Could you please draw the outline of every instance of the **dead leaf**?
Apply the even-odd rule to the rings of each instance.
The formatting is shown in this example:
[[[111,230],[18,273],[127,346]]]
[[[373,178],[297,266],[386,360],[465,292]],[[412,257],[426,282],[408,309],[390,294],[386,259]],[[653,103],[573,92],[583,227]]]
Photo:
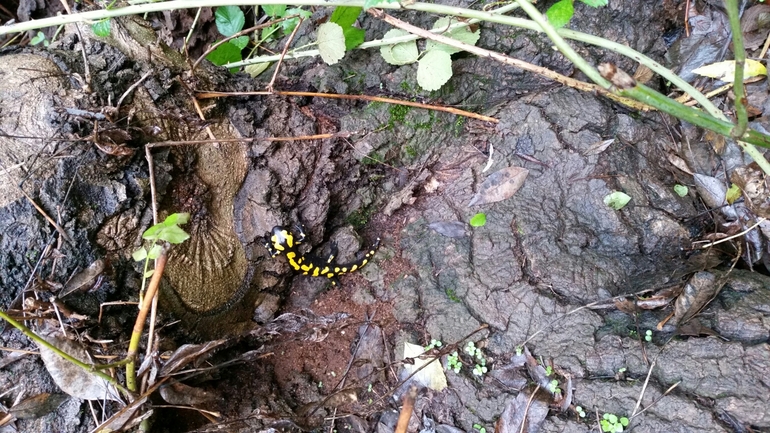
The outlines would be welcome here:
[[[767,178],[755,162],[746,166],[736,168],[731,175],[731,181],[740,188],[746,200],[746,203],[750,210],[758,216],[766,218],[770,218],[770,188],[768,187]]]
[[[122,401],[116,387],[98,376],[66,360],[50,349],[39,344],[40,354],[46,368],[56,384],[66,393],[74,397],[87,400],[101,400],[106,399],[116,401]],[[65,338],[56,331],[52,333],[40,335],[50,343],[67,354],[85,363],[93,364],[85,348],[78,342]]]
[[[159,390],[162,398],[170,404],[190,406],[199,404],[214,400],[218,397],[211,393],[205,391],[199,388],[192,387],[179,382],[174,382],[172,383],[162,385]]]
[[[531,399],[530,405],[530,392],[520,392],[516,397],[508,401],[505,408],[501,414],[495,429],[495,433],[521,433],[519,432],[535,433],[539,432],[548,412],[548,404],[536,398]]]
[[[430,356],[422,356],[425,351],[422,346],[405,342],[403,359],[411,358],[415,362],[410,365],[405,364],[400,376],[404,378],[419,370],[408,382],[401,386],[415,385],[419,387],[427,387],[437,391],[441,391],[447,387],[447,381],[440,361]]]
[[[429,224],[428,227],[433,230],[444,236],[452,238],[461,238],[467,236],[467,232],[466,230],[467,226],[465,223],[458,221],[443,221]]]
[[[691,319],[710,303],[717,295],[725,283],[725,278],[719,278],[711,272],[696,272],[690,279],[684,287],[683,291],[677,299],[675,305],[675,311],[674,320],[676,324],[681,325]]]
[[[9,412],[19,419],[39,418],[50,413],[55,411],[69,397],[63,394],[56,394],[42,393],[29,398],[10,408]]]
[[[175,351],[164,365],[160,372],[160,377],[167,376],[179,370],[185,366],[193,362],[197,362],[201,361],[209,356],[213,350],[217,349],[230,340],[223,339],[211,341],[203,344],[194,345],[188,344],[182,346]]]
[[[479,205],[498,202],[511,197],[521,188],[529,172],[528,170],[521,167],[512,166],[498,171],[490,175],[481,185],[477,193],[471,200],[468,206]]]
[[[582,154],[584,156],[599,154],[606,150],[610,145],[614,143],[615,139],[604,140],[593,144],[586,149]]]
[[[692,171],[684,160],[679,156],[672,153],[668,153],[667,156],[669,162],[677,168],[682,171],[688,174],[693,175]]]

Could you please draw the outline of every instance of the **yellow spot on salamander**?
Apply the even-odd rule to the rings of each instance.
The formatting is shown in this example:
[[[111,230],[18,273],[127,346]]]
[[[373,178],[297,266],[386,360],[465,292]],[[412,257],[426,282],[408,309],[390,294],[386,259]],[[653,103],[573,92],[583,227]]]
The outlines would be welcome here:
[[[313,264],[308,264],[310,265],[303,265],[301,266],[301,270],[306,272],[311,270],[313,266],[311,265]]]
[[[316,266],[312,275],[313,276],[315,277],[319,276],[319,268],[317,267]]]
[[[339,273],[340,272],[340,268],[339,267],[335,267],[334,270],[335,273]]]
[[[323,275],[325,275],[329,273],[330,269],[329,267],[325,267],[319,272]]]
[[[354,264],[350,269],[350,272],[354,272],[357,268],[358,270],[358,265]]]

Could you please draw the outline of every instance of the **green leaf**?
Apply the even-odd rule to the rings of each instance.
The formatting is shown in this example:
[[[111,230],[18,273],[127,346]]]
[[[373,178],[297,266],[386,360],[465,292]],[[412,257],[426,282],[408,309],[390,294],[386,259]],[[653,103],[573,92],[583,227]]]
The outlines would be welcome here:
[[[156,224],[147,229],[142,235],[143,239],[150,240],[157,240],[157,237],[160,232],[164,227],[162,224]]]
[[[628,426],[629,422],[629,419],[625,417],[621,417],[620,420],[619,419],[621,425],[625,427]]]
[[[147,251],[143,246],[132,253],[132,258],[136,261],[138,262],[144,260],[147,256]]]
[[[486,215],[483,213],[476,213],[470,220],[470,225],[473,227],[481,227],[485,225],[486,223]]]
[[[582,2],[587,5],[591,7],[597,8],[600,7],[607,6],[608,2],[608,0],[579,0]]]
[[[688,193],[688,187],[684,185],[678,184],[676,184],[673,189],[676,194],[681,197],[685,197]]]
[[[631,197],[624,193],[619,191],[614,191],[603,198],[604,203],[609,207],[615,210],[619,210],[626,206],[631,199]]]
[[[174,226],[166,227],[159,235],[159,239],[166,241],[172,244],[178,244],[183,242],[191,237],[185,232],[186,231],[175,225]]]
[[[217,8],[215,14],[215,20],[218,31],[224,36],[227,37],[231,36],[241,31],[245,23],[245,16],[239,7],[235,6],[223,6]]]
[[[241,60],[241,50],[233,44],[226,43],[221,45],[216,49],[207,55],[205,58],[215,65],[220,66],[232,62],[236,62]]]
[[[726,192],[725,200],[726,200],[728,204],[732,205],[735,201],[741,197],[741,191],[739,187],[735,184],[733,183],[730,187]]]
[[[547,10],[546,15],[550,23],[556,28],[564,27],[570,20],[574,14],[573,0],[561,0],[554,4]]]
[[[284,33],[288,34],[293,32],[294,28],[299,24],[300,18],[305,19],[309,18],[311,16],[311,12],[300,8],[287,9],[284,16],[297,15],[300,16],[290,19],[286,20],[281,23]]]
[[[109,37],[111,30],[111,24],[110,19],[105,19],[94,23],[91,26],[92,30],[96,36],[101,37]]]
[[[472,32],[468,26],[460,27],[441,33],[443,35],[457,40],[470,45],[475,45],[480,37],[480,29],[477,29],[476,32]],[[426,43],[425,51],[438,49],[446,52],[452,54],[462,51],[462,50],[448,45],[431,40],[427,40]],[[445,17],[437,20],[433,25],[433,29],[440,29],[445,30],[449,28],[450,24],[458,21]]]
[[[334,65],[345,55],[345,38],[342,28],[336,23],[327,22],[319,26],[317,32],[317,42],[320,55],[324,62],[329,65]]]
[[[352,26],[355,22],[362,11],[362,7],[348,7],[340,6],[335,9],[331,16],[329,21],[337,24],[344,28]]]
[[[391,45],[385,45],[380,48],[380,54],[386,62],[392,65],[403,65],[412,63],[418,60],[419,54],[416,41],[410,41]],[[403,30],[397,29],[391,29],[383,35],[383,40],[408,35],[409,33]]]
[[[425,52],[423,56],[419,61],[417,73],[417,82],[424,90],[431,91],[437,90],[450,79],[452,75],[451,60],[450,54],[444,51],[438,50],[430,50]]]
[[[244,71],[248,74],[253,78],[257,77],[259,75],[267,69],[271,64],[271,62],[264,62],[262,63],[253,64],[245,66]]]
[[[149,270],[143,275],[143,278],[149,278],[153,275],[155,270],[153,269]]]
[[[262,5],[263,11],[268,15],[273,18],[282,17],[286,15],[287,5]]]
[[[344,28],[343,32],[345,39],[345,47],[348,51],[360,45],[364,42],[365,38],[365,31],[361,29],[354,27],[348,27]]]
[[[164,220],[161,224],[165,226],[177,225],[181,225],[186,224],[189,220],[191,214],[184,212],[182,213],[175,213],[171,214],[167,217]]]
[[[147,258],[152,260],[157,259],[162,251],[162,246],[158,244],[154,244],[147,253]]]
[[[37,31],[39,32],[30,40],[30,44],[34,46],[37,45],[46,40],[45,34],[41,31]]]

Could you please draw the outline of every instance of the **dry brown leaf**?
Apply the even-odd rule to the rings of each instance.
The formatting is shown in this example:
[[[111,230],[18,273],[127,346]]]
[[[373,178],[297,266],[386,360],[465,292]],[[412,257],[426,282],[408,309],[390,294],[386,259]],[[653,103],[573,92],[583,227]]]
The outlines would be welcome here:
[[[477,193],[471,200],[468,206],[487,204],[501,201],[511,197],[521,188],[529,172],[528,170],[521,167],[512,166],[498,171],[490,175],[481,185]]]

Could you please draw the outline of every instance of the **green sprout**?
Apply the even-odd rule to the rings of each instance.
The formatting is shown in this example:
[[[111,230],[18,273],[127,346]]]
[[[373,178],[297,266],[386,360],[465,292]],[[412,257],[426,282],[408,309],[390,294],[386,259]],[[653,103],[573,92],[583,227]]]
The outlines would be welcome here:
[[[479,433],[486,433],[486,428],[479,424],[473,424],[473,429]]]
[[[440,340],[432,339],[431,338],[431,343],[424,347],[425,352],[426,351],[428,351],[434,348],[437,348],[442,346],[442,342]]]
[[[577,406],[576,405],[575,410],[580,418],[585,418],[586,416],[586,414],[584,410],[581,406]]]
[[[629,422],[628,418],[624,417],[620,417],[620,419],[617,415],[610,413],[605,413],[602,420],[600,422],[601,427],[603,432],[610,433],[620,433],[624,431],[624,428],[628,426]]]
[[[648,342],[652,341],[652,330],[646,330],[644,339]]]
[[[457,351],[454,351],[452,354],[447,356],[447,365],[448,369],[454,371],[458,375],[463,364],[459,359],[459,355]]]

